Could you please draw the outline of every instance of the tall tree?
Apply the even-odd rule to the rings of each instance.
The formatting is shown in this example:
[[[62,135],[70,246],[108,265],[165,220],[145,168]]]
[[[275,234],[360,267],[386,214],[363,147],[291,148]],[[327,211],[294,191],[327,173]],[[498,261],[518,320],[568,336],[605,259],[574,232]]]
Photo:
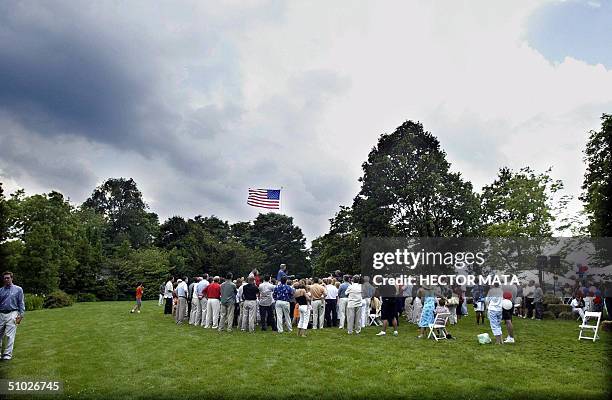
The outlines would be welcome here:
[[[306,240],[300,228],[293,223],[293,218],[285,215],[274,213],[258,214],[254,222],[248,246],[252,248],[261,250],[266,256],[266,263],[263,265],[262,272],[269,274],[276,273],[280,264],[283,263],[287,265],[290,274],[303,276],[311,274],[310,268],[307,257],[307,252],[305,246]]]
[[[9,237],[9,231],[10,227],[9,222],[9,209],[4,193],[2,182],[0,182],[0,265],[6,266],[8,262],[8,247],[4,244]]]
[[[478,233],[479,206],[471,184],[463,180],[459,173],[450,172],[450,166],[437,138],[425,131],[420,123],[409,121],[399,127],[391,134],[384,134],[380,137],[377,145],[370,153],[367,160],[362,166],[364,173],[360,180],[362,184],[360,192],[354,199],[353,208],[354,219],[360,231],[366,236],[405,236],[438,237],[469,235]]]
[[[589,220],[588,230],[593,237],[612,237],[612,114],[602,114],[602,126],[600,131],[590,131],[586,147],[584,160],[587,166],[582,187],[584,191],[580,198],[585,204],[585,210]]]
[[[85,201],[83,206],[90,208],[104,215],[109,223],[108,236],[112,245],[118,245],[127,239],[135,249],[151,245],[159,228],[158,216],[154,213],[147,212],[148,207],[143,200],[142,195],[133,179],[111,178],[94,190],[90,198]]]

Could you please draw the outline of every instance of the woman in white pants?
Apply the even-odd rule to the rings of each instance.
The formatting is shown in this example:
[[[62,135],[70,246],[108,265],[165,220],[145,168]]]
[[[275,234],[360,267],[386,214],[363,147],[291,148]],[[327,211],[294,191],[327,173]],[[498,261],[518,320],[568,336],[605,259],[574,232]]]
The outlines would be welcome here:
[[[295,296],[296,303],[298,304],[299,308],[298,336],[306,337],[306,331],[309,323],[311,306],[310,307],[311,294],[306,289],[303,283],[300,282],[296,287]]]
[[[355,329],[355,333],[359,334],[361,330],[361,320],[362,298],[362,293],[361,278],[359,275],[355,275],[352,280],[352,284],[346,289],[346,294],[348,295],[347,312],[348,328],[347,326],[348,334],[352,334]]]

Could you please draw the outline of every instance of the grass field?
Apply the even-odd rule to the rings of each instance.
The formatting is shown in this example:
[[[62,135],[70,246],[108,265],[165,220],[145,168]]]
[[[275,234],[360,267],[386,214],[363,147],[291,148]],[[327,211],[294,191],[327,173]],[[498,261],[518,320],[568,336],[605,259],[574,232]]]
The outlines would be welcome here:
[[[0,373],[4,379],[56,379],[64,382],[64,396],[74,398],[295,398],[396,398],[435,399],[454,398],[487,399],[530,398],[604,399],[609,397],[612,372],[610,367],[612,335],[603,331],[598,342],[577,341],[577,322],[515,320],[516,343],[512,345],[478,345],[475,334],[489,331],[488,325],[476,327],[473,313],[450,330],[458,340],[438,342],[416,338],[415,326],[402,322],[399,336],[376,337],[377,327],[367,328],[358,336],[350,336],[336,328],[308,332],[308,338],[298,338],[295,333],[279,335],[269,331],[252,334],[236,331],[224,333],[188,326],[176,326],[155,302],[145,302],[142,314],[130,314],[131,302],[79,303],[69,308],[29,312],[18,329],[13,361],[0,363]]]

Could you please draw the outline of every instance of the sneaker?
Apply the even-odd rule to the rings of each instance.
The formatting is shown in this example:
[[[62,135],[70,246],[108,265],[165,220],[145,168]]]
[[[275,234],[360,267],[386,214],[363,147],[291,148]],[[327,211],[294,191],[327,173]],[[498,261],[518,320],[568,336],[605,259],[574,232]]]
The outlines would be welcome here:
[[[139,310],[136,312],[139,314],[142,312]]]
[[[380,332],[375,335],[378,336],[385,336],[386,334],[386,332],[384,331],[380,331]]]
[[[394,336],[398,336],[398,331],[394,331],[393,334]]]
[[[531,317],[532,320],[535,320],[535,317]]]
[[[423,335],[419,335],[415,338],[419,339],[423,338]]]
[[[504,343],[515,343],[515,341],[513,337],[507,337],[504,341]]]

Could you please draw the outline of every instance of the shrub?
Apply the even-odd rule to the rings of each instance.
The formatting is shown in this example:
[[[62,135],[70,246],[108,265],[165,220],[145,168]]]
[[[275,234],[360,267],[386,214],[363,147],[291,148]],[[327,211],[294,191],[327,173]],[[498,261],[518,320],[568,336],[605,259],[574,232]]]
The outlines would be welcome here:
[[[543,303],[548,304],[562,304],[563,302],[561,298],[552,294],[545,294],[543,298]]]
[[[102,300],[117,300],[119,295],[118,283],[115,278],[107,278],[100,282],[97,291],[98,298]]]
[[[91,293],[78,293],[77,296],[77,302],[94,302],[98,301],[98,299],[95,294]]]
[[[44,297],[36,294],[30,294],[26,293],[25,295],[24,293],[25,301],[25,307],[26,311],[30,311],[42,309],[44,301]]]
[[[559,313],[557,318],[563,320],[575,320],[579,317],[577,315],[571,312],[564,311]]]
[[[71,296],[61,290],[57,290],[50,293],[45,299],[44,304],[44,308],[60,308],[70,306],[73,304],[74,300]]]
[[[548,304],[547,308],[547,312],[548,311],[552,312],[556,316],[563,312],[570,312],[571,314],[572,309],[571,305],[565,304]]]
[[[555,314],[553,312],[549,311],[544,311],[542,314],[543,319],[555,319]]]

